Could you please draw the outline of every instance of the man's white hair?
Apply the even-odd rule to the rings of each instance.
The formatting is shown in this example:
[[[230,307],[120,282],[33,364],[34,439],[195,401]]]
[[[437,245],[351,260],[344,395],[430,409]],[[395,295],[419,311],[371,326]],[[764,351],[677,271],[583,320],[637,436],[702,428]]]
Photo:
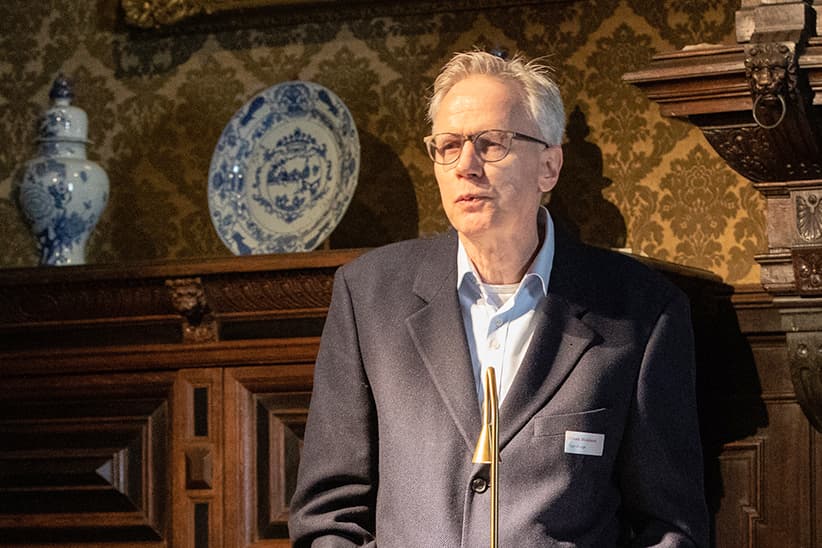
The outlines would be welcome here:
[[[517,84],[521,90],[527,111],[539,128],[543,139],[551,145],[561,145],[565,127],[565,116],[563,103],[559,88],[552,78],[553,69],[541,63],[537,59],[528,61],[520,54],[516,54],[509,60],[493,54],[478,50],[473,51],[457,53],[448,61],[435,80],[428,110],[428,119],[432,124],[442,100],[452,87],[465,78],[475,75],[486,75]]]

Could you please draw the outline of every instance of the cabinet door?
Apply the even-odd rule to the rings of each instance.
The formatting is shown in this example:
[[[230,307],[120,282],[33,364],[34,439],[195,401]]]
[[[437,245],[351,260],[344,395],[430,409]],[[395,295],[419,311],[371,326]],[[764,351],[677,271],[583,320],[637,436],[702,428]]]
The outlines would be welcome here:
[[[225,545],[235,547],[289,547],[287,528],[288,503],[293,493],[311,390],[313,366],[300,364],[229,369],[225,371],[224,391],[225,425]]]
[[[143,373],[0,379],[0,537],[4,546],[60,545],[117,546],[167,547],[170,522],[169,498],[172,473],[169,464],[169,449],[171,437],[172,396],[175,379],[174,373]]]

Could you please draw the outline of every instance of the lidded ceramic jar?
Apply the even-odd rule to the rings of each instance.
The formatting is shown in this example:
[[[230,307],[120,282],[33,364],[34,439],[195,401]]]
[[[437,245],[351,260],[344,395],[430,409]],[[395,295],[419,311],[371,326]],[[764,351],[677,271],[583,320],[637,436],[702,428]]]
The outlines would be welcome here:
[[[50,93],[51,105],[40,118],[38,129],[38,155],[27,163],[22,179],[18,186],[18,202],[38,243],[41,265],[73,265],[85,263],[85,249],[88,239],[108,201],[109,181],[105,171],[96,163],[86,158],[88,119],[84,110],[71,105],[73,94],[69,81],[61,74],[55,80]]]

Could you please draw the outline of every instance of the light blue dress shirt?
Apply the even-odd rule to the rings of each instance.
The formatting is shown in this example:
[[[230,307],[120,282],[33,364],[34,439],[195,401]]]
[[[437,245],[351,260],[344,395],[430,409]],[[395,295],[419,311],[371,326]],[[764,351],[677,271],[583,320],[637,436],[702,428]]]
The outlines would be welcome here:
[[[534,333],[534,314],[539,302],[546,296],[553,262],[555,246],[554,224],[549,213],[543,206],[539,212],[538,222],[544,229],[544,239],[538,252],[521,281],[510,286],[495,286],[482,283],[461,242],[458,247],[457,289],[471,357],[478,398],[481,405],[483,395],[482,381],[487,366],[493,366],[496,372],[498,400],[501,404],[521,364]]]

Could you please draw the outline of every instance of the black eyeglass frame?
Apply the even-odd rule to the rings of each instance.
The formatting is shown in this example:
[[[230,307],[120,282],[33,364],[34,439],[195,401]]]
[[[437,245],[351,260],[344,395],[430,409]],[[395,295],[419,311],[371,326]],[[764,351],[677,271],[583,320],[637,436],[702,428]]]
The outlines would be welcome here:
[[[541,139],[533,137],[529,135],[510,130],[494,129],[487,129],[470,135],[466,135],[449,132],[443,132],[426,136],[423,140],[425,147],[430,159],[435,163],[439,165],[450,165],[457,162],[461,156],[464,145],[466,141],[470,141],[474,146],[476,140],[486,133],[491,132],[499,132],[505,134],[510,135],[510,140],[517,139],[538,143],[550,148],[552,145]],[[461,139],[459,153],[452,161],[446,162],[437,161],[432,144],[435,137],[440,135],[452,135]],[[485,163],[493,163],[503,160],[509,154],[511,147],[511,142],[509,142],[504,155],[497,159],[493,160],[486,160],[481,152],[476,153]]]

